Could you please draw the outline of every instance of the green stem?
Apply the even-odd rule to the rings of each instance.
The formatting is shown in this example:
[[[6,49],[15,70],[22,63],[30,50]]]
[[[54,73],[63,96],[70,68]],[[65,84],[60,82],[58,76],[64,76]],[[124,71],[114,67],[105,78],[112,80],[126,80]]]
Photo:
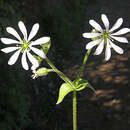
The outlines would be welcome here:
[[[46,61],[55,72],[67,83],[73,87],[73,130],[76,130],[77,129],[77,125],[76,112],[76,92],[75,87],[70,79],[66,76],[60,71],[56,68],[54,64],[47,58],[45,59]]]
[[[73,91],[73,130],[76,130],[77,128],[77,122],[76,109],[76,102],[77,104],[76,99],[76,91]]]
[[[84,58],[83,63],[80,69],[80,71],[78,75],[78,78],[80,78],[83,74],[84,69],[89,55],[91,51],[91,49],[89,49],[86,54]]]
[[[48,69],[48,72],[55,72],[54,69]]]
[[[61,78],[67,83],[72,86],[75,91],[75,87],[70,79],[60,71],[56,68],[54,64],[46,57],[45,61],[46,59],[46,61],[54,71],[55,72],[61,77],[59,78]]]

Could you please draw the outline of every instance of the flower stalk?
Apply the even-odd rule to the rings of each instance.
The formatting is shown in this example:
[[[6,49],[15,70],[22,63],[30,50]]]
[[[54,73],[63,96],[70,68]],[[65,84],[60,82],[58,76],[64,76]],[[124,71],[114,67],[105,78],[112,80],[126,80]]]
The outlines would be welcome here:
[[[76,95],[76,91],[73,91],[73,130],[77,130],[77,106]]]
[[[46,57],[45,61],[46,59],[46,61],[54,71],[55,72],[58,74],[61,79],[62,79],[71,86],[72,86],[72,87],[75,91],[75,87],[71,80],[64,74],[56,68],[54,64]]]
[[[91,49],[87,49],[89,50],[87,51],[83,61],[83,63],[81,67],[79,72],[78,77],[79,79],[83,74],[83,73],[86,63],[88,59],[89,54],[90,56]]]

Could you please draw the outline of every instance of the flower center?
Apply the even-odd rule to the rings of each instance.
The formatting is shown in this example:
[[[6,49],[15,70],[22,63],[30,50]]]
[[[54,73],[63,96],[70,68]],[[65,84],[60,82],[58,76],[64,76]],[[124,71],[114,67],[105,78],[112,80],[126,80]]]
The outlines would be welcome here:
[[[105,39],[109,38],[109,32],[107,32],[106,29],[103,33],[103,39]]]
[[[22,40],[22,50],[24,53],[25,49],[29,49],[29,44],[31,43],[24,40]]]
[[[110,33],[108,31],[104,30],[102,34],[102,38],[104,39],[104,45],[106,45],[107,41],[107,39],[110,39]]]

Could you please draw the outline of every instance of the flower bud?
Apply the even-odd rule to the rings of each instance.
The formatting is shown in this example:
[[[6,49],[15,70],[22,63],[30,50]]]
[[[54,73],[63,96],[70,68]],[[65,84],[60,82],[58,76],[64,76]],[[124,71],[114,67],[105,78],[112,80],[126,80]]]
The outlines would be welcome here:
[[[46,76],[50,70],[51,69],[48,69],[44,67],[41,68],[35,71],[33,71],[34,75],[33,73],[32,77],[34,79],[40,76]]]

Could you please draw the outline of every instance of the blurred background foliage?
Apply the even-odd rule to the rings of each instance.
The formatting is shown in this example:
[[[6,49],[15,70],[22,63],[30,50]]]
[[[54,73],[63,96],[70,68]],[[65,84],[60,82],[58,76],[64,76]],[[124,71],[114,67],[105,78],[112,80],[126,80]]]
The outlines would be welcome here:
[[[92,30],[88,22],[89,19],[94,19],[102,25],[100,16],[103,12],[108,16],[111,26],[114,24],[117,18],[123,17],[124,21],[124,27],[130,27],[130,0],[109,0],[35,0],[0,0],[0,37],[12,37],[6,31],[6,26],[12,26],[21,34],[20,30],[18,28],[18,21],[22,20],[26,25],[28,32],[29,33],[33,24],[38,23],[41,25],[38,33],[35,38],[38,38],[44,36],[51,36],[51,47],[47,55],[52,62],[69,77],[74,80],[78,71],[84,54],[86,50],[85,49],[86,42],[90,42],[86,38],[84,44],[81,33]],[[41,77],[35,80],[31,80],[31,71],[24,71],[22,67],[20,58],[14,65],[10,66],[7,64],[9,57],[13,54],[5,54],[0,51],[0,125],[0,130],[72,130],[72,111],[71,94],[66,97],[61,105],[56,105],[58,94],[58,89],[63,81],[54,73],[50,73],[45,77]],[[93,95],[92,91],[88,90],[78,93],[78,128],[81,130],[130,130],[130,93],[129,95],[130,88],[130,71],[129,67],[130,51],[129,44],[124,46],[125,53],[122,55],[114,54],[109,62],[104,62],[104,54],[97,56],[90,55],[84,75],[84,79],[87,79],[93,85],[96,90],[96,95]],[[48,67],[44,60],[41,66]],[[0,48],[1,49],[7,46],[1,43]]]
[[[55,105],[58,93],[58,87],[61,82],[55,74],[51,74],[45,78],[39,79],[33,81],[30,77],[31,73],[23,71],[21,67],[21,63],[19,61],[13,66],[8,66],[7,63],[9,57],[1,52],[0,53],[1,56],[0,61],[0,74],[1,72],[0,81],[0,130],[45,130],[43,129],[51,130],[55,130],[62,129],[66,128],[63,123],[65,119],[62,117],[60,117],[61,114],[55,110],[56,105]],[[5,30],[7,26],[12,26],[18,30],[17,24],[19,20],[23,20],[27,26],[27,29],[32,27],[33,24],[37,22],[40,23],[41,28],[40,29],[39,34],[51,36],[52,40],[52,48],[49,55],[53,57],[52,60],[55,59],[55,64],[62,64],[63,57],[65,59],[69,59],[69,52],[74,41],[79,34],[81,23],[83,16],[85,12],[85,6],[84,2],[87,0],[0,0],[0,36],[3,37],[8,36]],[[6,46],[1,44],[0,49]],[[62,66],[59,67],[62,68]]]

